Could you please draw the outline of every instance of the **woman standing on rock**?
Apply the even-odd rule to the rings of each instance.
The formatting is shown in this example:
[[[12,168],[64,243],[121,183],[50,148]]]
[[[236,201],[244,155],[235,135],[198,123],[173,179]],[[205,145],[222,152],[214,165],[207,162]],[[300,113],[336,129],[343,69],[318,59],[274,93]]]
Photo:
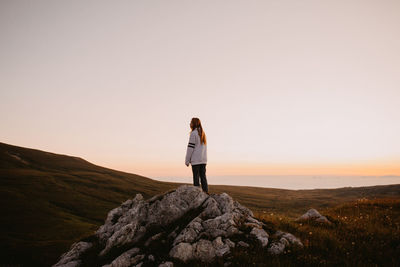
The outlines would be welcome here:
[[[188,166],[190,162],[192,166],[193,178],[193,182],[194,186],[199,186],[199,177],[200,175],[201,185],[204,192],[208,193],[208,185],[206,177],[207,151],[207,147],[206,136],[204,132],[199,118],[193,117],[190,123],[191,130],[187,150],[185,160],[185,165]]]

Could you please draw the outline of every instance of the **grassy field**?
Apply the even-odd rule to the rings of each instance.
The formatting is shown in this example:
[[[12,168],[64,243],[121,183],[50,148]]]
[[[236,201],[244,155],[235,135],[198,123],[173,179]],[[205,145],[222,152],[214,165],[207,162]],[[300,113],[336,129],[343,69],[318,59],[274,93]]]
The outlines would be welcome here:
[[[298,223],[284,214],[257,213],[256,217],[271,225],[275,228],[290,232],[299,237],[303,242],[305,246],[304,250],[290,251],[279,257],[272,258],[268,256],[260,257],[255,255],[253,260],[258,266],[269,263],[278,263],[278,265],[291,266],[326,265],[335,266],[400,266],[400,198],[367,199],[363,198],[355,201],[344,203],[331,207],[320,209],[320,213],[327,217],[333,223],[331,226],[318,223]]]
[[[90,235],[102,225],[109,210],[140,193],[147,198],[174,188],[182,184],[156,181],[142,176],[113,170],[92,164],[80,158],[0,143],[0,206],[2,213],[0,220],[0,265],[23,266],[49,266],[55,263],[60,255],[68,249],[72,243]],[[210,193],[227,193],[242,204],[252,209],[256,216],[277,229],[287,230],[300,237],[307,244],[305,250],[289,253],[277,258],[266,257],[263,253],[252,254],[236,251],[237,263],[254,263],[258,265],[273,263],[277,266],[319,264],[357,265],[355,261],[367,265],[388,265],[399,262],[399,211],[400,185],[314,190],[290,190],[265,188],[230,186],[216,186],[210,185]],[[334,222],[335,228],[329,228],[319,225],[294,223],[292,220],[310,208],[315,208]]]
[[[289,232],[300,238],[304,244],[304,248],[287,250],[281,255],[271,256],[258,246],[251,243],[248,249],[236,247],[231,256],[231,266],[400,266],[400,198],[390,198],[368,199],[363,198],[355,201],[346,202],[333,207],[328,207],[320,210],[321,214],[327,217],[333,223],[329,225],[310,221],[308,222],[295,222],[293,217],[289,217],[282,213],[271,213],[264,211],[255,213],[256,217],[267,225],[272,231],[277,229]],[[223,265],[223,261],[210,265],[205,265],[201,263],[193,263],[193,266],[214,266]]]

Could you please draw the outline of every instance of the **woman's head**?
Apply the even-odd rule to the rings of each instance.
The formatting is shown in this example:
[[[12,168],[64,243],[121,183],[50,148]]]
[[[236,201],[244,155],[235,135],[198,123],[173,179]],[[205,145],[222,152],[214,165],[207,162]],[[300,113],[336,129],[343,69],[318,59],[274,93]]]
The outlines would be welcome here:
[[[190,126],[190,127],[192,130],[197,129],[198,133],[200,137],[201,143],[207,144],[206,143],[206,137],[202,127],[201,122],[199,118],[194,117],[191,119]]]

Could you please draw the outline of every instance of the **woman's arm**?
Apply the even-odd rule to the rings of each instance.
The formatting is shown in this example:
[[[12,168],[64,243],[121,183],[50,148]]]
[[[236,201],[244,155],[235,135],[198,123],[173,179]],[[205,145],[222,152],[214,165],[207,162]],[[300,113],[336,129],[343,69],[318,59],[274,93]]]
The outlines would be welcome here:
[[[190,136],[187,148],[185,160],[185,165],[187,165],[188,166],[191,160],[191,157],[195,147],[196,142],[195,135],[197,133],[193,132],[192,132]]]

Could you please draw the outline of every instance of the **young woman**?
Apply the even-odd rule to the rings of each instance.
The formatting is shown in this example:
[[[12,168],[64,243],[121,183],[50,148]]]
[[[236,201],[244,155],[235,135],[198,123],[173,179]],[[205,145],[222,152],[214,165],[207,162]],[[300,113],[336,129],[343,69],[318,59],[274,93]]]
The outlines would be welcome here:
[[[206,136],[204,132],[199,118],[193,117],[190,123],[191,130],[187,150],[185,160],[185,165],[188,166],[190,162],[192,166],[193,180],[194,186],[200,186],[199,181],[199,176],[201,181],[201,185],[204,192],[208,193],[208,185],[206,177],[207,151],[207,147]]]

